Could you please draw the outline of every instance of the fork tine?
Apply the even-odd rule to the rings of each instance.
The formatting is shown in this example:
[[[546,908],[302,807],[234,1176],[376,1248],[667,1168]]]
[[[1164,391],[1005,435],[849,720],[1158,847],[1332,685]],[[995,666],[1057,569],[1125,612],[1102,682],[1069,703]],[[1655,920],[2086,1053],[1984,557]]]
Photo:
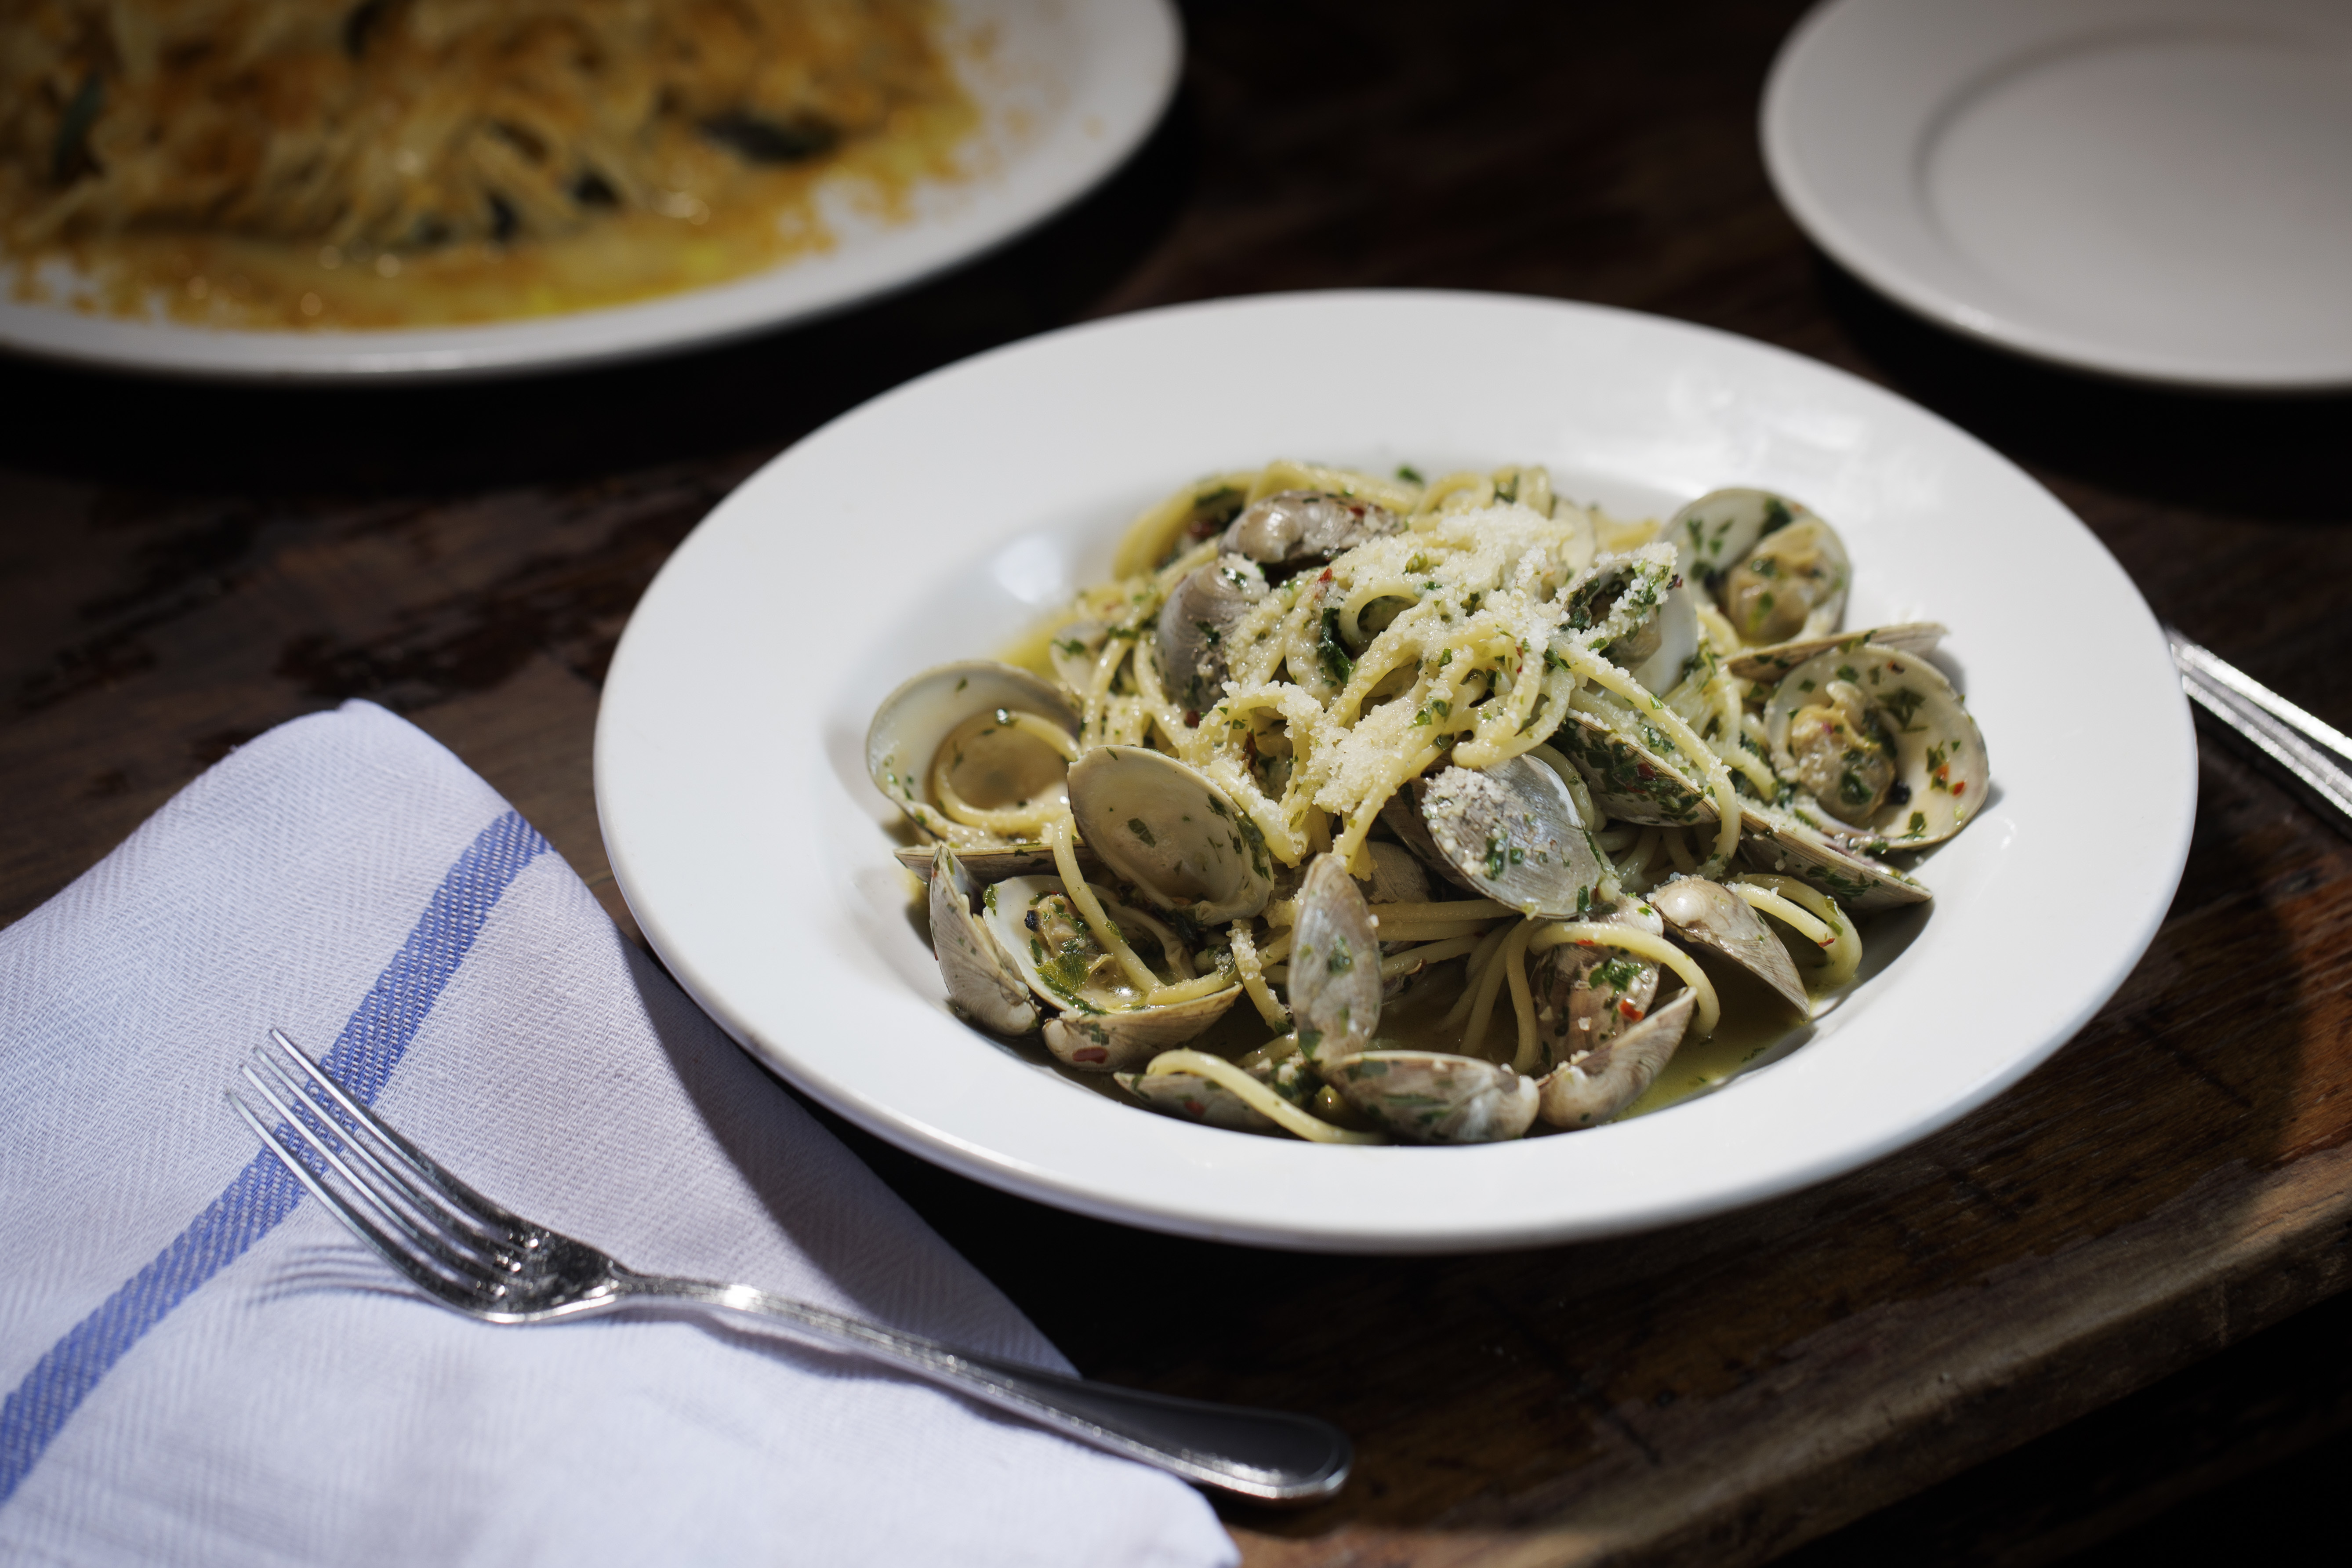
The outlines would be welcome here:
[[[364,1215],[319,1180],[291,1147],[268,1128],[235,1092],[224,1090],[224,1098],[255,1132],[266,1150],[275,1156],[320,1204],[364,1244],[370,1247],[402,1274],[429,1290],[446,1294],[450,1283],[438,1277],[425,1261],[396,1243]]]
[[[414,1277],[416,1264],[426,1261],[415,1255],[423,1251],[455,1280],[469,1285],[485,1272],[481,1260],[454,1256],[445,1241],[398,1210],[348,1165],[331,1145],[317,1132],[248,1066],[243,1066],[242,1075],[284,1117],[284,1125],[291,1129],[311,1151],[340,1173],[353,1191],[377,1212],[406,1241],[410,1262],[402,1267]],[[269,1141],[280,1150],[280,1159],[288,1158],[289,1147],[273,1132]],[[323,1182],[306,1182],[315,1193],[326,1193]],[[347,1207],[340,1198],[325,1200]]]
[[[488,1262],[496,1260],[493,1253],[476,1244],[475,1237],[494,1245],[506,1239],[478,1220],[423,1190],[400,1171],[388,1166],[365,1137],[355,1135],[353,1129],[336,1121],[276,1058],[257,1049],[250,1061],[264,1069],[307,1116],[313,1117],[347,1152],[356,1156],[381,1178],[381,1188],[388,1188],[404,1200],[416,1216],[442,1228],[452,1241]]]
[[[349,1095],[333,1076],[278,1028],[269,1030],[269,1038],[300,1068],[307,1080],[329,1096],[358,1127],[396,1153],[411,1170],[488,1233],[503,1229],[507,1240],[518,1239],[540,1228],[476,1191]]]

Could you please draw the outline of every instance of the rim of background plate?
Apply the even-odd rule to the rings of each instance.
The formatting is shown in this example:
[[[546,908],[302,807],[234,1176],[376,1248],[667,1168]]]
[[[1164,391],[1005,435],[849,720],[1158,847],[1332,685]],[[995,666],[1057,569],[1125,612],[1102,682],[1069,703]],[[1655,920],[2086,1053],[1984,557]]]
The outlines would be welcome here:
[[[1759,112],[1759,136],[1769,179],[1796,223],[1832,258],[1874,289],[1937,326],[2025,357],[2112,380],[2221,393],[2307,395],[2352,390],[2352,362],[2314,371],[2247,358],[2170,354],[2037,321],[2006,302],[2001,291],[1937,240],[1949,277],[1938,279],[1906,258],[1885,235],[1888,225],[1933,237],[1937,227],[1919,194],[1918,165],[1924,141],[1955,103],[1975,89],[1998,65],[2042,50],[2084,26],[2081,11],[2180,14],[2190,6],[2136,0],[2095,0],[2060,7],[2032,4],[1942,7],[1937,17],[1955,26],[1983,26],[1993,16],[2021,30],[1994,58],[1960,63],[1936,50],[1929,58],[1897,63],[1933,68],[1937,85],[1928,90],[1875,94],[1877,113],[1863,125],[1852,123],[1860,96],[1838,53],[1852,43],[1856,30],[1903,8],[1905,0],[1826,0],[1803,16],[1782,46],[1769,73]],[[1839,144],[1864,148],[1885,163],[1881,190],[1840,197],[1824,191],[1801,147],[1808,129],[1835,124]],[[2308,16],[2315,8],[2294,0],[2277,7]]]
[[[663,567],[621,638],[605,687],[594,752],[600,819],[618,884],[648,939],[684,987],[736,1038],[802,1089],[869,1131],[961,1174],[1076,1213],[1207,1239],[1304,1250],[1443,1254],[1557,1243],[1653,1228],[1762,1201],[1846,1173],[1949,1125],[2045,1061],[2115,993],[2153,938],[2185,861],[2196,798],[2190,717],[2153,616],[2111,555],[2051,493],[1986,446],[1895,395],[1812,360],[1706,328],[1592,306],[1488,295],[1350,291],[1221,300],[1139,313],[1029,339],[928,374],[846,414],[773,460],[715,510]],[[794,509],[873,463],[907,437],[930,432],[941,468],[965,484],[1030,421],[1130,421],[1190,372],[1246,352],[1299,355],[1345,382],[1370,382],[1331,355],[1378,363],[1402,385],[1414,373],[1397,357],[1540,353],[1570,378],[1637,352],[1673,372],[1665,391],[1691,421],[1743,399],[1767,418],[1875,432],[1887,461],[1942,460],[1957,494],[2008,505],[2095,637],[2067,631],[2109,660],[2106,712],[2069,735],[2068,747],[2126,735],[2140,791],[2126,807],[2139,854],[2095,866],[2105,922],[2074,921],[2054,898],[1993,907],[1948,900],[1894,971],[1864,989],[1879,1002],[1927,1002],[1937,948],[2021,941],[2045,962],[2005,966],[2021,987],[1993,1019],[1977,984],[1934,996],[1934,1016],[1863,1016],[1728,1089],[1634,1121],[1559,1137],[1468,1149],[1331,1149],[1223,1132],[1097,1100],[990,1046],[908,984],[852,974],[874,955],[834,907],[794,904],[791,886],[834,891],[825,857],[863,865],[845,809],[878,824],[881,802],[845,806],[844,735],[802,747],[776,714],[830,711],[866,642],[814,646],[827,663],[788,689],[747,670],[742,605],[764,605],[762,548],[790,552],[793,570],[817,584],[858,553]],[[2074,803],[2056,786],[2009,803],[2009,839],[1984,843],[1979,880],[2007,876],[2021,807],[2037,867],[2069,886],[2092,836],[2066,831]],[[898,1061],[910,1030],[946,1042],[910,1092]],[[1980,632],[1960,626],[1980,696],[1997,689]],[[2100,765],[2073,753],[2007,770],[2030,790],[2053,768]],[[1868,1045],[1900,1027],[1907,1050],[1864,1057],[1841,1040]],[[835,632],[850,612],[819,604],[809,636]],[[1169,460],[1184,472],[1217,466],[1198,444]],[[985,566],[976,552],[933,567],[944,580]],[[2004,741],[1995,717],[1986,721],[2000,788]],[[770,909],[745,909],[765,878],[780,889]],[[796,941],[829,961],[814,968],[789,956]],[[1659,473],[1643,482],[1688,489],[1685,475]],[[1431,1190],[1461,1205],[1432,1217]]]
[[[1038,25],[1082,24],[1086,43],[1076,91],[1039,142],[1006,153],[1003,167],[944,189],[945,209],[890,226],[853,228],[839,249],[725,283],[625,304],[519,321],[341,333],[236,331],[119,320],[0,298],[0,350],[71,365],[184,379],[328,384],[449,381],[604,365],[716,344],[835,313],[904,289],[1002,247],[1075,201],[1107,177],[1144,141],[1174,94],[1182,59],[1181,25],[1170,0],[1086,0],[1085,4],[1037,6]]]

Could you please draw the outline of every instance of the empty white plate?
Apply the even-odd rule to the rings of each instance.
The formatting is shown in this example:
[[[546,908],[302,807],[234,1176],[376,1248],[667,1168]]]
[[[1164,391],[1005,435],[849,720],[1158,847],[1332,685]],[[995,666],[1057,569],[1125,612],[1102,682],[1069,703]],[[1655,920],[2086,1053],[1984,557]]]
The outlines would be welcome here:
[[[2027,354],[2114,375],[2216,388],[2315,391],[2352,385],[2352,7],[2338,0],[1834,0],[1810,14],[1783,47],[1765,93],[1761,133],[1771,179],[1795,217],[1832,257],[1883,292],[1936,321]]]

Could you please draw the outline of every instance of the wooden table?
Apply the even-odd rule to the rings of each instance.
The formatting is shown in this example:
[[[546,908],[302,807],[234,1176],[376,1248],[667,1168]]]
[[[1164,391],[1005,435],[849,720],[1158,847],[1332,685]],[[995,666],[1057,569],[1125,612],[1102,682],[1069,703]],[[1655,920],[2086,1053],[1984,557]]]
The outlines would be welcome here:
[[[635,598],[686,531],[757,463],[828,417],[909,375],[1006,340],[1085,318],[1217,294],[1336,285],[1447,285],[1604,301],[1749,333],[1888,384],[1978,434],[2042,478],[2101,535],[2163,616],[2336,723],[2352,720],[2352,633],[2339,602],[2352,568],[2352,500],[2339,460],[2352,403],[2208,399],[2105,385],[1978,352],[1894,311],[1812,252],[1768,191],[1754,142],[1759,89],[1796,5],[1569,6],[1202,4],[1188,8],[1192,57],[1177,109],[1133,163],[1081,206],[1008,251],[928,288],[818,327],[652,365],[492,387],[294,393],[145,384],[0,362],[0,921],[61,888],[226,749],[282,721],[357,695],[389,705],[444,740],[534,819],[625,924],[594,826],[588,754],[599,680]],[[1359,1477],[1338,1501],[1299,1515],[1228,1511],[1253,1564],[1759,1562],[1822,1536],[1803,1562],[2046,1561],[2119,1531],[2188,1493],[2352,1426],[2352,1371],[2338,1350],[2352,1211],[2352,1046],[2345,1039],[2352,949],[2352,847],[2210,743],[2189,871],[2150,955],[2084,1034],[2021,1087],[1947,1133],[1851,1177],[1763,1208],[1629,1241],[1474,1258],[1402,1261],[1293,1257],[1170,1241],[1077,1219],[980,1189],[849,1132],[882,1172],[1095,1375],[1331,1416],[1359,1439]],[[2095,671],[2052,670],[2052,702],[2096,702]],[[2050,888],[2096,921],[2098,887]],[[2129,790],[2129,758],[2083,789]]]

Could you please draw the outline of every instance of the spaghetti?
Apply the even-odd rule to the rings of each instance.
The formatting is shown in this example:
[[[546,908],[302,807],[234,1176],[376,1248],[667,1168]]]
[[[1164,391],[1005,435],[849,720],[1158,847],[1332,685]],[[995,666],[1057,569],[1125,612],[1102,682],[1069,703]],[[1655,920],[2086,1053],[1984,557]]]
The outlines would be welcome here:
[[[248,316],[282,302],[289,324],[354,324],[410,295],[414,320],[434,316],[431,284],[445,284],[442,311],[505,304],[535,314],[604,289],[628,293],[656,280],[708,281],[823,238],[806,198],[814,175],[837,164],[883,174],[887,143],[924,142],[928,162],[973,115],[938,44],[930,0],[22,0],[0,22],[0,205],[8,247],[22,260],[56,253],[135,272],[152,290],[156,263],[173,255],[207,269],[171,279],[173,307],[219,314],[241,290]],[[634,257],[598,237],[670,252],[667,260]],[[298,281],[317,308],[274,298]]]
[[[1888,729],[1934,731],[1902,663],[1864,634],[1759,648],[1714,604],[1685,605],[1716,585],[1688,545],[1560,498],[1541,468],[1393,478],[1283,461],[1189,486],[1139,518],[1117,552],[1118,579],[1091,589],[1018,657],[1054,678],[1076,725],[1001,709],[950,733],[1027,734],[1065,757],[1139,747],[1184,763],[1273,879],[1239,921],[1199,931],[1193,955],[1141,952],[1082,881],[1071,808],[1031,795],[1010,809],[973,805],[941,784],[934,805],[961,826],[1043,838],[1093,940],[1061,955],[1100,965],[1150,1006],[1246,995],[1251,1004],[1188,1045],[1150,1056],[1148,1079],[1181,1076],[1194,1087],[1174,1096],[1129,1079],[1150,1103],[1255,1126],[1319,1140],[1408,1127],[1369,1112],[1385,1074],[1461,1103],[1415,1112],[1433,1136],[1517,1136],[1512,1083],[1562,1079],[1560,1125],[1585,1125],[1635,1106],[1676,1039],[1703,1040],[1762,992],[1721,987],[1698,957],[1769,945],[1749,970],[1815,1012],[1854,982],[1863,945],[1845,900],[1906,899],[1918,885],[1860,850],[1918,789],[1963,788],[1943,740],[1911,774]],[[1531,765],[1586,837],[1595,869],[1569,913],[1506,896],[1501,840],[1449,848],[1431,835],[1450,827],[1423,794],[1450,778],[1497,780]],[[1369,906],[1381,1032],[1329,1055],[1318,997],[1355,959],[1304,872],[1326,855],[1376,892],[1402,863],[1411,874]],[[1765,541],[1808,514],[1763,492],[1722,491],[1685,509],[1694,539],[1727,508],[1760,516],[1738,564],[1769,579]],[[1877,795],[1829,812],[1810,782],[1836,778],[1830,745],[1845,746],[1845,778],[1876,778]],[[1674,921],[1666,923],[1645,896],[1682,878]],[[1153,845],[1152,825],[1127,816],[1123,831]],[[1672,1037],[1643,1032],[1654,1013],[1672,1018]]]

